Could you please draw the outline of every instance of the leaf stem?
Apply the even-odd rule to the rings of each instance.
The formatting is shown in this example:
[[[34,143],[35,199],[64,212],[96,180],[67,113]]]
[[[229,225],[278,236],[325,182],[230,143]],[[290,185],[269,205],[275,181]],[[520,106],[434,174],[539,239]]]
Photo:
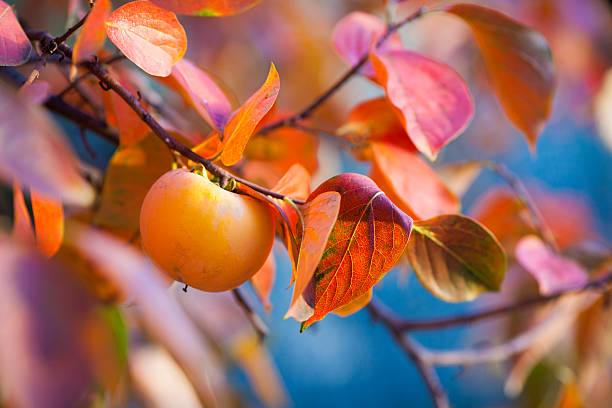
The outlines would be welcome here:
[[[259,133],[265,133],[278,128],[292,125],[311,116],[314,111],[347,83],[368,61],[370,57],[369,52],[361,57],[357,63],[347,71],[329,88],[315,99],[303,109],[292,116],[272,123],[261,128]],[[422,7],[399,22],[388,25],[386,31],[374,46],[375,49],[379,48],[390,36],[402,27],[410,22],[419,18],[427,11]]]

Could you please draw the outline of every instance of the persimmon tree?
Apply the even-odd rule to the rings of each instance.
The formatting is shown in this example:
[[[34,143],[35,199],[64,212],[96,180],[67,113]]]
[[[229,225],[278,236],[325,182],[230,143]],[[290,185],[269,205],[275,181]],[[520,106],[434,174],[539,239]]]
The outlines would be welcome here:
[[[272,285],[294,286],[290,303],[282,306],[301,332],[333,313],[344,317],[365,307],[375,321],[383,324],[420,373],[436,407],[452,406],[435,372],[436,366],[476,364],[516,359],[507,384],[520,389],[532,367],[575,327],[602,316],[612,278],[612,255],[608,250],[588,251],[580,237],[567,241],[567,228],[541,198],[534,195],[502,163],[470,159],[442,167],[433,164],[440,151],[465,131],[478,108],[463,77],[451,66],[403,45],[400,29],[441,12],[467,24],[486,71],[486,82],[509,121],[522,133],[532,152],[550,115],[555,88],[555,70],[547,40],[535,30],[494,9],[467,3],[436,2],[399,17],[391,0],[385,6],[388,20],[357,10],[338,20],[330,42],[348,67],[335,83],[299,111],[289,111],[277,103],[283,72],[272,63],[261,87],[239,103],[220,79],[222,72],[211,73],[183,56],[193,39],[183,27],[180,15],[222,18],[259,6],[257,0],[128,1],[117,7],[108,0],[70,1],[73,23],[59,36],[28,24],[28,12],[0,1],[0,171],[3,184],[12,190],[12,207],[0,236],[2,335],[0,339],[1,403],[16,407],[69,406],[98,403],[123,404],[133,391],[124,385],[127,371],[144,399],[156,396],[140,371],[152,349],[167,370],[175,370],[181,397],[208,406],[228,406],[232,397],[218,350],[209,343],[219,344],[245,370],[259,398],[267,405],[283,405],[284,397],[262,342],[268,330],[240,286],[229,297],[202,297],[197,288],[217,291],[231,288],[248,280],[265,309],[272,307]],[[402,318],[409,310],[393,312],[373,297],[373,287],[397,264],[409,265],[424,288],[446,302],[470,302],[483,293],[500,291],[507,268],[522,268],[538,282],[539,294],[506,298],[504,305],[440,319],[414,320]],[[505,315],[521,316],[520,329],[498,344],[463,350],[436,351],[423,347],[410,333],[470,324]],[[383,95],[352,106],[350,114],[338,129],[326,129],[317,120],[316,112],[356,76],[370,81]],[[330,139],[357,159],[369,164],[369,174],[341,173],[311,189],[311,176],[318,168],[317,148],[320,138]],[[87,139],[90,133],[117,146],[104,171],[82,163],[57,122],[79,130],[89,156],[97,156]],[[470,217],[461,213],[460,200],[467,187],[482,170],[492,172],[509,187],[492,193]],[[268,238],[274,230],[291,262],[291,272],[277,276]],[[590,386],[576,380],[562,388],[561,398],[583,398]],[[63,88],[55,91],[45,72],[66,76]],[[175,278],[193,298],[166,290]],[[531,318],[518,313],[529,309]],[[265,385],[260,376],[272,377]]]

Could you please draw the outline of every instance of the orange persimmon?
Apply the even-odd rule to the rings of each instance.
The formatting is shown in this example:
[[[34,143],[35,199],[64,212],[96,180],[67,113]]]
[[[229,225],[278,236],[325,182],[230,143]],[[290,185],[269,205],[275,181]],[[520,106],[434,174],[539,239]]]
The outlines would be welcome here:
[[[174,279],[201,290],[215,292],[230,290],[242,284],[252,277],[263,265],[271,249],[274,237],[274,224],[271,210],[268,205],[250,197],[229,192],[210,181],[207,177],[181,169],[166,172],[153,185],[145,197],[140,216],[140,231],[144,250],[156,265]]]

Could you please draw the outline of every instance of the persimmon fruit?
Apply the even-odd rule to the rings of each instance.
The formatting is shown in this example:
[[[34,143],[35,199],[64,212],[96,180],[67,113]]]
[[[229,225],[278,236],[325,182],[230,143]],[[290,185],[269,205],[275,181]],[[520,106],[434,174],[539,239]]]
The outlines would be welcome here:
[[[250,197],[224,190],[205,176],[182,169],[176,169],[163,174],[152,186],[145,197],[140,214],[140,231],[144,250],[156,265],[175,280],[204,291],[215,292],[230,290],[244,283],[258,271],[266,260],[271,249],[274,237],[274,225],[272,212],[268,205]]]

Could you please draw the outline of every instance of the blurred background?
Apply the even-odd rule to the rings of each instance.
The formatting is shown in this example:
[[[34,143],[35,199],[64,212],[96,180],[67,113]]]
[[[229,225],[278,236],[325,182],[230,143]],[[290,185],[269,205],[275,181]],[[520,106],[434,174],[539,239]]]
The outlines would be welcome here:
[[[446,62],[465,78],[475,99],[476,116],[464,134],[443,149],[434,167],[442,167],[445,163],[484,158],[504,163],[525,182],[546,215],[561,223],[567,236],[581,236],[601,242],[612,242],[612,8],[608,2],[596,0],[490,0],[476,3],[496,9],[539,30],[550,41],[558,79],[552,117],[537,142],[537,151],[531,154],[522,135],[509,123],[490,90],[484,66],[465,24],[449,15],[433,14],[410,24],[400,31],[405,46]],[[270,354],[268,373],[279,375],[289,406],[302,407],[385,407],[430,406],[431,400],[417,372],[382,325],[372,322],[365,310],[343,319],[332,315],[300,335],[298,322],[282,319],[290,300],[290,263],[283,245],[277,242],[274,249],[277,272],[270,313],[264,310],[249,288],[249,299],[271,329],[265,342]],[[217,77],[235,96],[236,101],[245,101],[264,81],[271,61],[277,66],[281,79],[279,110],[289,112],[301,109],[330,86],[348,68],[331,46],[331,34],[336,21],[355,9],[386,17],[382,0],[263,0],[257,6],[239,15],[220,18],[179,17],[189,38],[188,58]],[[441,381],[455,407],[546,406],[546,394],[555,395],[562,382],[552,364],[541,363],[529,378],[541,395],[530,397],[528,384],[524,396],[512,397],[503,392],[509,364],[439,369]],[[507,300],[512,288],[499,295],[486,295],[469,304],[447,304],[427,293],[406,266],[393,269],[376,287],[373,295],[402,316],[416,319],[451,315]],[[315,113],[312,124],[333,131],[344,123],[351,108],[384,92],[365,78],[355,78]],[[416,334],[416,338],[433,349],[493,343],[505,334],[498,321],[493,324]],[[15,8],[30,25],[57,34],[65,31],[68,1],[19,0]],[[368,163],[358,161],[332,141],[320,137],[317,168],[312,187],[335,174],[350,171],[368,173]],[[462,198],[462,213],[482,216],[482,204],[492,187],[501,183],[497,175],[483,170]],[[98,154],[92,159],[72,125],[63,123],[81,159],[103,170],[115,147],[92,135],[88,141]],[[249,406],[260,406],[243,365],[230,362],[230,379]],[[395,21],[421,5],[441,2],[408,0],[389,8]],[[3,212],[11,213],[8,195],[4,194]],[[513,278],[517,271],[508,270],[505,287]],[[166,370],[152,368],[146,375],[155,376]],[[185,297],[200,295],[191,290]],[[259,375],[266,375],[258,365]],[[279,385],[261,384],[263,388]]]

